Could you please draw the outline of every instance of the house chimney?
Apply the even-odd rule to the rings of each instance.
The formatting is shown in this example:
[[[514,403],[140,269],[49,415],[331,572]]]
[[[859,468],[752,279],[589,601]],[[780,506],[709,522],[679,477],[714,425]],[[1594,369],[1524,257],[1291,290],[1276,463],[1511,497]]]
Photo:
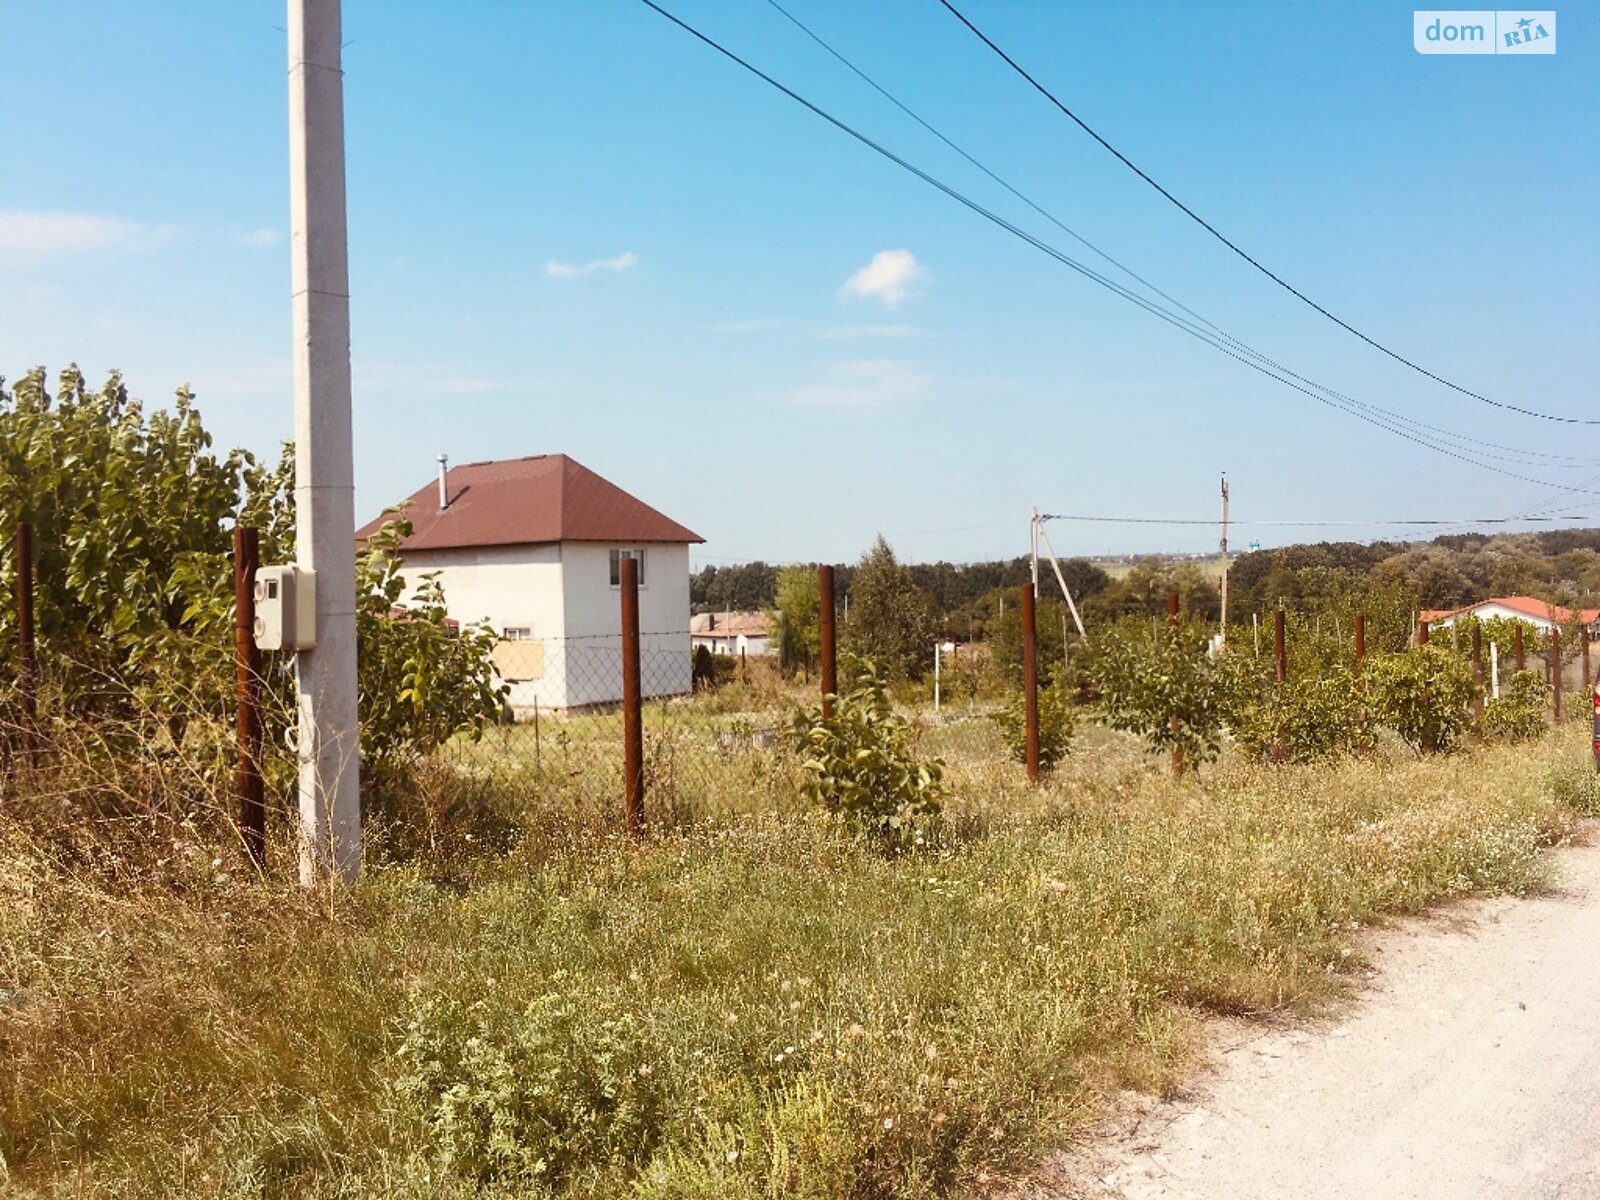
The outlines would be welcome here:
[[[448,459],[447,455],[441,454],[437,456],[438,468],[438,489],[439,511],[445,511],[448,507],[447,477]]]

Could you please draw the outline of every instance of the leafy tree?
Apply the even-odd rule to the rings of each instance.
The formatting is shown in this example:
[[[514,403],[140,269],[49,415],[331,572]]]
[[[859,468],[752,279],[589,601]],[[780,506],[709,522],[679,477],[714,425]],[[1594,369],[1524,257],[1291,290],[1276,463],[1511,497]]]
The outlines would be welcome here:
[[[760,560],[751,563],[734,565],[708,565],[690,577],[691,608],[695,611],[754,611],[769,607],[774,603],[777,569]]]
[[[293,554],[293,461],[290,447],[270,466],[242,449],[216,455],[189,390],[180,388],[173,410],[146,412],[114,371],[103,388],[92,392],[75,366],[63,371],[53,398],[42,367],[30,372],[8,393],[0,380],[0,508],[32,523],[34,529],[36,638],[49,707],[69,720],[100,719],[131,732],[165,730],[172,748],[214,770],[231,761],[225,724],[233,706],[231,527],[241,520],[259,529],[262,561],[287,560]],[[394,778],[406,765],[459,732],[475,733],[500,712],[500,698],[492,685],[491,638],[483,628],[452,629],[437,579],[424,580],[401,620],[390,615],[406,590],[395,552],[404,524],[390,524],[368,544],[358,561],[358,618],[362,754],[371,780]],[[280,747],[294,708],[281,655],[267,655],[263,673],[276,701],[265,705],[267,747]],[[0,566],[11,590],[17,566],[12,539],[2,538]],[[0,641],[15,641],[15,606],[0,604]],[[215,754],[208,764],[197,756],[207,744]]]
[[[1077,675],[1073,662],[1083,646],[1065,603],[1052,595],[1036,600],[1035,623],[1037,643],[1037,664],[1041,686],[1047,686],[1068,675]],[[1023,670],[1023,644],[1020,600],[1014,595],[1009,597],[1005,612],[989,622],[989,642],[993,663],[1004,679],[1014,687],[1021,685]]]
[[[784,670],[793,671],[801,667],[809,668],[816,659],[820,648],[820,601],[819,578],[816,568],[809,566],[787,566],[779,569],[776,581],[776,604],[771,623],[779,632],[780,665]]]
[[[1489,737],[1508,742],[1521,742],[1537,738],[1546,731],[1550,700],[1550,687],[1538,673],[1531,671],[1514,671],[1498,699],[1491,698],[1485,705],[1482,722],[1484,733]]]
[[[724,686],[734,678],[739,666],[739,660],[732,655],[714,652],[707,646],[703,644],[696,647],[691,657],[691,674],[692,686],[695,691],[714,691]]]
[[[178,390],[173,410],[147,413],[114,371],[100,390],[90,390],[77,366],[67,367],[52,398],[43,367],[29,372],[7,393],[0,379],[0,510],[33,525],[36,638],[53,708],[75,716],[103,715],[125,720],[155,716],[179,741],[191,714],[221,714],[231,702],[231,634],[206,599],[220,592],[231,598],[230,527],[241,513],[261,518],[264,553],[274,554],[291,520],[273,520],[288,507],[292,466],[286,457],[269,467],[241,449],[217,456],[187,388]],[[0,640],[15,639],[15,606],[0,604]],[[14,542],[0,538],[0,571],[15,580]]]
[[[1234,718],[1240,693],[1239,678],[1245,659],[1233,654],[1212,657],[1207,651],[1209,630],[1193,621],[1170,628],[1164,622],[1153,631],[1145,622],[1133,618],[1094,633],[1087,673],[1100,692],[1103,717],[1113,728],[1140,736],[1153,752],[1182,751],[1184,762],[1192,768],[1215,759],[1220,752],[1223,734]]]
[[[1068,753],[1076,722],[1076,711],[1064,680],[1038,690],[1038,743],[1039,765],[1042,770],[1050,770]],[[1018,690],[995,717],[1005,746],[1013,760],[1025,764],[1027,756],[1025,696]]]
[[[1375,725],[1353,670],[1339,664],[1323,674],[1290,678],[1285,684],[1258,687],[1253,701],[1240,706],[1235,731],[1245,752],[1252,758],[1305,763],[1329,760],[1371,744]]]
[[[416,762],[462,732],[475,741],[500,714],[509,685],[495,683],[492,654],[497,635],[485,621],[453,629],[447,618],[444,593],[435,573],[427,573],[407,597],[407,582],[401,573],[400,544],[412,529],[408,521],[388,520],[366,541],[357,561],[357,618],[359,649],[359,700],[362,764],[368,786],[379,789],[405,779]]]
[[[1220,592],[1216,581],[1207,576],[1199,565],[1191,561],[1166,560],[1152,555],[1137,560],[1125,574],[1089,600],[1085,606],[1096,624],[1129,615],[1160,616],[1165,614],[1167,594],[1178,592],[1182,611],[1213,619],[1220,613]]]
[[[915,585],[908,570],[900,564],[882,535],[859,562],[851,584],[848,617],[843,626],[845,649],[876,662],[890,681],[919,679],[930,667],[935,631],[928,599]]]
[[[1475,690],[1467,664],[1447,647],[1430,643],[1395,654],[1375,656],[1368,665],[1369,693],[1379,720],[1398,734],[1420,754],[1444,752],[1454,749],[1471,725],[1470,703]]]
[[[890,855],[906,851],[923,841],[930,822],[938,815],[944,793],[942,760],[921,760],[916,756],[911,723],[893,710],[884,679],[871,661],[847,654],[840,665],[843,682],[831,716],[823,718],[819,704],[796,713],[795,732],[812,797],[840,814],[852,830]]]

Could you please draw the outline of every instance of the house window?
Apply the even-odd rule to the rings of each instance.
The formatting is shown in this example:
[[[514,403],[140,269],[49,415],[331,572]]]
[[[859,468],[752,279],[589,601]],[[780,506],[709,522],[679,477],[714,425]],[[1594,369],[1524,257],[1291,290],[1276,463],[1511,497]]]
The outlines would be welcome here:
[[[638,563],[637,572],[638,583],[642,587],[646,582],[646,558],[644,549],[639,548],[631,549],[611,549],[609,556],[609,582],[612,587],[620,586],[620,562],[623,557],[635,559]]]
[[[502,628],[501,640],[508,641],[527,641],[532,640],[532,634],[531,627],[519,627],[510,626]]]

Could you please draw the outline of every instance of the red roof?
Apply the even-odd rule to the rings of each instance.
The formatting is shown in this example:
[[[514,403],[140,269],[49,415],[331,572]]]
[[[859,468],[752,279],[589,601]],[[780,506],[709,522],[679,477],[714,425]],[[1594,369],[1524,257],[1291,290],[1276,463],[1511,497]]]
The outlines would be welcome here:
[[[1515,596],[1493,597],[1473,604],[1450,610],[1424,610],[1419,615],[1419,620],[1431,622],[1445,620],[1463,613],[1467,613],[1488,605],[1498,605],[1533,619],[1566,623],[1573,619],[1574,613],[1570,610],[1535,597],[1519,595]],[[1578,612],[1576,616],[1580,623],[1594,623],[1600,620],[1600,610],[1591,609]]]
[[[690,632],[693,637],[732,637],[743,636],[766,637],[769,632],[769,620],[765,613],[750,611],[697,613],[691,617]]]
[[[417,550],[552,543],[561,541],[701,543],[704,539],[565,455],[556,454],[466,464],[449,469],[446,481],[447,508],[439,510],[437,479],[418,489],[405,502],[405,514],[414,531],[402,544],[402,550]],[[358,541],[375,533],[387,517],[381,516],[356,531]]]

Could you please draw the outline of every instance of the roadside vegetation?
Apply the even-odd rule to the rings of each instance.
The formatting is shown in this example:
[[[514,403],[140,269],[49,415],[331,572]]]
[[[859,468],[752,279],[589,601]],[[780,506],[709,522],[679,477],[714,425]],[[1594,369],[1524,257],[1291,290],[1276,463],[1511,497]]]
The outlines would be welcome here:
[[[1172,626],[1133,611],[1042,647],[1043,781],[1024,778],[1015,608],[945,665],[939,713],[921,671],[936,606],[880,539],[857,567],[838,694],[824,717],[810,672],[818,605],[814,570],[776,572],[783,664],[703,661],[693,695],[650,703],[645,716],[646,837],[621,833],[621,729],[613,714],[564,714],[522,729],[504,723],[487,630],[452,630],[436,585],[401,608],[393,525],[370,543],[361,564],[365,872],[359,885],[306,891],[295,882],[285,673],[269,661],[269,843],[261,871],[242,854],[231,790],[226,524],[249,515],[276,542],[289,526],[287,476],[242,454],[214,457],[186,392],[174,417],[144,415],[115,378],[96,394],[72,371],[52,399],[36,371],[0,400],[0,483],[65,557],[40,596],[41,715],[25,727],[15,693],[0,693],[0,1185],[6,1196],[761,1198],[920,1198],[983,1194],[1074,1134],[1122,1087],[1164,1091],[1184,1078],[1206,1014],[1312,1013],[1340,994],[1362,925],[1471,893],[1525,892],[1547,883],[1540,849],[1578,835],[1600,801],[1585,725],[1549,725],[1543,680],[1517,674],[1484,710],[1461,643],[1406,647],[1407,623],[1359,585],[1290,614],[1285,683],[1245,626],[1215,655],[1201,611]],[[91,469],[116,471],[138,503],[96,495]],[[1356,663],[1347,636],[1354,611],[1368,612],[1367,658]],[[74,437],[87,455],[51,465],[39,446]],[[18,483],[49,466],[53,490],[36,498]],[[208,507],[198,515],[169,495],[192,485]]]
[[[1040,790],[1021,785],[1014,765],[955,766],[934,845],[890,858],[796,793],[705,796],[693,819],[635,846],[610,831],[612,813],[548,811],[536,790],[503,795],[436,845],[375,862],[356,889],[308,894],[292,884],[286,846],[259,878],[198,819],[177,811],[63,827],[60,803],[9,804],[0,827],[0,1170],[10,1194],[241,1196],[942,1196],[1014,1174],[1093,1115],[1113,1088],[1165,1089],[1183,1077],[1199,1013],[1309,1011],[1338,991],[1356,925],[1467,893],[1537,889],[1545,879],[1538,848],[1565,838],[1598,798],[1584,748],[1574,733],[1426,761],[1396,752],[1319,768],[1225,761],[1199,779],[1169,779],[1125,736],[1096,730]],[[462,798],[424,789],[414,804],[445,806]]]

